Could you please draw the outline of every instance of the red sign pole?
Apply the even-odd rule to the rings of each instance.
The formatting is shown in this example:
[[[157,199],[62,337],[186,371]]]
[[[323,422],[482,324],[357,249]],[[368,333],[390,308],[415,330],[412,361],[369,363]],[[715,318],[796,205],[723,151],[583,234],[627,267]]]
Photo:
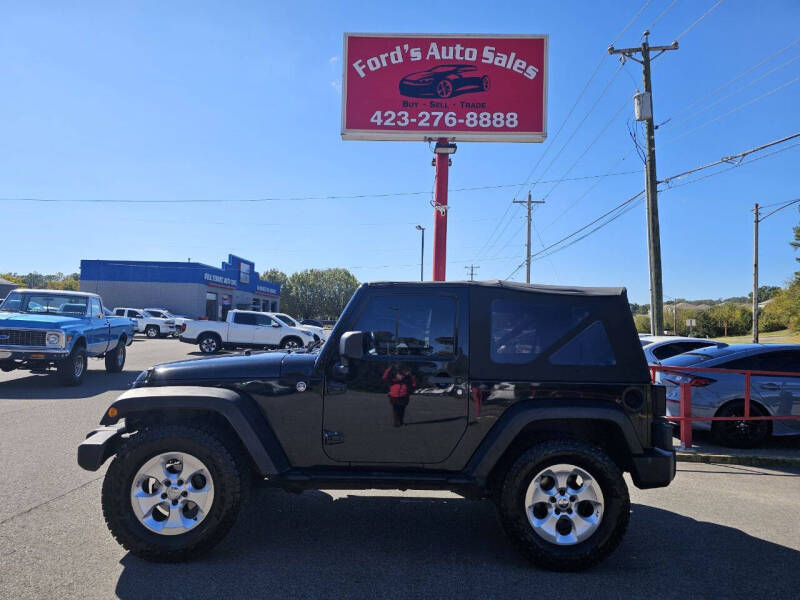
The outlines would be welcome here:
[[[444,281],[446,277],[446,252],[447,230],[447,204],[449,154],[441,153],[435,153],[435,180],[436,178],[434,201],[433,260],[433,281]],[[437,143],[444,146],[448,143],[446,138],[439,138]]]

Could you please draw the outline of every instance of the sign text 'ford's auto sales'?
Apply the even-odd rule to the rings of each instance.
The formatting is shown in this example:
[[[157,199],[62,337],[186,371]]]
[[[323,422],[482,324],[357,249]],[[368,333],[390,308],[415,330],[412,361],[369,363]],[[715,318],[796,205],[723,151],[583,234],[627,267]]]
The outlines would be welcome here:
[[[418,140],[445,137],[459,141],[497,141],[542,142],[546,135],[547,35],[344,34],[342,138],[347,139],[386,140]]]

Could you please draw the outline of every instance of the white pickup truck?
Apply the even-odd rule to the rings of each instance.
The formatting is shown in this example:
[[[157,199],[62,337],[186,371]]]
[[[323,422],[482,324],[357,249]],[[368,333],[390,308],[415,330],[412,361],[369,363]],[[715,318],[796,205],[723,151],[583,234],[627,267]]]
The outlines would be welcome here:
[[[171,319],[160,318],[149,315],[144,309],[123,307],[116,307],[113,312],[117,316],[125,316],[138,322],[136,332],[143,333],[149,338],[165,337],[176,333],[175,321]]]
[[[225,321],[221,322],[211,321],[188,321],[178,337],[183,343],[198,344],[203,354],[214,354],[225,348],[296,348],[303,347],[315,341],[315,335],[307,329],[288,326],[267,314],[253,311],[237,310],[230,310]]]

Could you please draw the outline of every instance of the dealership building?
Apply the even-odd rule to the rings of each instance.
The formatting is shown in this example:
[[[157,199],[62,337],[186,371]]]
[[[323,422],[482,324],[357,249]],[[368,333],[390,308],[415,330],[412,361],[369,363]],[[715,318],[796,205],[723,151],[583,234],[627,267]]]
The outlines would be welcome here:
[[[175,314],[196,318],[207,318],[211,320],[223,320],[230,309],[242,309],[269,312],[278,311],[280,307],[280,284],[260,280],[252,262],[231,254],[219,268],[196,262],[168,262],[113,260],[81,260],[80,290],[101,295],[105,307],[164,308]]]

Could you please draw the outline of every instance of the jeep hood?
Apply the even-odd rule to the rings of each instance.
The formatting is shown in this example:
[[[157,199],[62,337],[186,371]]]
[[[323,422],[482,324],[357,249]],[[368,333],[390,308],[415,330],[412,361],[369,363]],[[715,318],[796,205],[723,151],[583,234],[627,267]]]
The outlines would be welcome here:
[[[57,314],[44,314],[22,313],[4,312],[0,311],[0,328],[5,327],[39,329],[54,329],[62,327],[66,327],[83,322],[84,317],[74,317]]]
[[[268,379],[279,379],[287,369],[287,365],[292,365],[291,371],[296,372],[298,362],[313,365],[317,354],[277,352],[262,352],[248,355],[242,354],[218,357],[189,360],[163,364],[155,367],[148,381],[149,385],[190,385],[194,383],[202,385],[211,385],[217,383],[245,382]]]

